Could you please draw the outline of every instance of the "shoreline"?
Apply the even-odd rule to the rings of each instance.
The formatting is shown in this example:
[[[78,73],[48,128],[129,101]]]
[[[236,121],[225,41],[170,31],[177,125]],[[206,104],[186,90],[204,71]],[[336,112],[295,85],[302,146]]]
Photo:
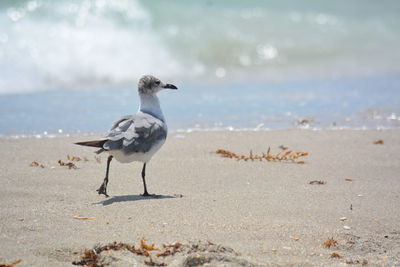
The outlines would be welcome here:
[[[93,149],[73,145],[73,142],[85,140],[88,135],[51,138],[0,138],[1,152],[0,193],[2,214],[0,244],[0,264],[23,260],[18,266],[72,266],[72,261],[78,260],[82,250],[92,248],[97,244],[107,244],[115,241],[137,244],[142,237],[157,245],[176,242],[187,244],[191,241],[210,242],[233,249],[241,256],[231,255],[235,259],[242,259],[254,264],[307,265],[337,265],[365,260],[372,265],[393,265],[400,261],[400,233],[398,227],[400,216],[398,212],[400,185],[398,152],[400,148],[400,130],[349,130],[341,131],[321,130],[315,131],[294,129],[259,131],[197,131],[188,133],[176,132],[170,133],[165,145],[154,157],[147,168],[147,183],[149,191],[163,197],[147,199],[139,196],[142,191],[140,176],[141,164],[112,164],[108,191],[110,198],[97,195],[96,190],[102,181],[105,169],[105,155],[101,155],[99,164],[94,158]],[[279,152],[282,145],[293,151],[307,152],[304,165],[284,162],[248,161],[223,158],[214,152],[218,149],[225,149],[240,154],[260,154],[271,147],[271,154]],[[80,157],[81,161],[73,161],[77,169],[60,166],[57,160],[68,161],[67,155]],[[189,255],[176,253],[169,262],[173,266],[177,261],[186,259]],[[207,250],[206,254],[220,264],[224,259]],[[338,244],[328,248],[323,243],[332,237]],[[45,168],[28,166],[34,161],[43,164]],[[140,266],[144,266],[143,258],[134,256]],[[97,218],[84,220],[75,219],[74,216]],[[326,182],[323,184],[309,184],[314,180]],[[334,252],[343,258],[330,258]],[[378,140],[383,140],[383,144],[373,144]]]
[[[374,128],[362,127],[331,127],[327,128],[311,127],[275,128],[260,128],[256,127],[252,128],[236,128],[229,126],[225,127],[217,128],[193,128],[179,129],[169,130],[168,135],[181,134],[188,134],[198,132],[198,133],[207,132],[265,132],[288,131],[310,131],[314,132],[333,131],[390,131],[400,131],[400,128],[394,127],[378,127]],[[0,139],[39,139],[68,138],[72,138],[84,136],[102,137],[102,136],[106,135],[107,131],[106,129],[104,133],[98,132],[84,132],[76,131],[78,132],[55,133],[48,133],[18,134],[0,134]]]

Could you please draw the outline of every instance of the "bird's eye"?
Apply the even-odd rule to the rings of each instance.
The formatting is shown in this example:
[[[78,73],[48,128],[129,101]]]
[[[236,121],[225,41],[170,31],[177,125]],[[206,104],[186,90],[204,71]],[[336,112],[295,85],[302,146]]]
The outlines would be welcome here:
[[[156,81],[155,82],[155,83],[157,86],[160,85],[160,81],[158,80]]]

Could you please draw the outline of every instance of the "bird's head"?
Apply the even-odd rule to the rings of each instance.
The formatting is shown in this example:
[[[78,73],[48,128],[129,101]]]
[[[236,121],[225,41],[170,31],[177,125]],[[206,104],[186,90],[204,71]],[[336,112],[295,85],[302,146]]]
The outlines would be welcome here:
[[[138,87],[139,93],[146,94],[155,94],[160,91],[164,89],[176,89],[178,88],[174,85],[170,84],[166,84],[162,82],[157,78],[151,75],[145,75],[139,80]]]

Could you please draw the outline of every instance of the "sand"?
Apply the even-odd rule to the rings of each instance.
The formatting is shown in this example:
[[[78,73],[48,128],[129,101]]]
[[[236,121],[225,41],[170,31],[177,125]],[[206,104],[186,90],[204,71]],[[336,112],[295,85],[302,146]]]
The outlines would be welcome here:
[[[250,266],[254,265],[340,265],[350,262],[392,266],[400,263],[400,130],[394,130],[343,130],[337,131],[278,130],[268,131],[170,133],[165,145],[147,166],[147,180],[149,192],[159,194],[157,198],[142,198],[141,163],[122,164],[112,161],[108,191],[110,197],[106,198],[96,192],[104,177],[106,155],[102,155],[100,164],[94,158],[94,149],[73,145],[73,142],[96,138],[96,136],[83,136],[48,138],[0,139],[0,204],[1,210],[0,231],[0,265],[22,259],[18,266],[71,266],[73,261],[79,260],[83,250],[92,248],[97,244],[107,244],[114,241],[137,245],[142,237],[160,249],[164,243],[180,242],[188,247],[199,241],[205,248],[201,251],[183,251],[167,258],[152,256],[171,265],[200,263]],[[221,157],[213,152],[219,149],[227,149],[237,153],[262,153],[270,146],[273,153],[280,151],[280,144],[290,149],[311,153],[304,160],[306,164],[295,164],[282,162],[242,161]],[[145,258],[125,251],[107,252],[101,262],[118,266],[143,265]],[[58,165],[57,160],[68,161],[67,154],[89,159],[75,162],[77,170]],[[329,238],[336,240],[338,245],[327,248],[323,243]],[[45,168],[29,166],[33,160],[43,164]],[[313,180],[323,180],[326,184],[308,184]],[[73,216],[96,217],[88,220],[77,219]],[[385,144],[372,144],[377,139],[383,139]],[[344,258],[330,258],[334,252]],[[108,262],[106,256],[114,255]]]

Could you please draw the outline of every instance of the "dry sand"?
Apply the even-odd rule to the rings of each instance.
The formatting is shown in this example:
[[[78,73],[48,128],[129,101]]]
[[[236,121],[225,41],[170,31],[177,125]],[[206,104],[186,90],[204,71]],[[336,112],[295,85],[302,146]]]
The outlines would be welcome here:
[[[101,164],[94,160],[93,149],[74,145],[73,142],[95,138],[94,136],[66,137],[35,139],[0,139],[0,203],[1,207],[0,234],[0,264],[22,259],[18,266],[71,266],[72,261],[78,260],[83,249],[92,248],[97,244],[105,244],[115,241],[137,244],[142,236],[159,248],[164,243],[180,242],[189,245],[200,241],[206,247],[203,252],[190,253],[186,251],[164,260],[168,263],[178,265],[194,259],[203,259],[211,264],[242,265],[258,264],[265,265],[341,265],[348,261],[361,263],[366,261],[371,265],[398,265],[400,261],[400,130],[373,131],[342,130],[338,131],[316,131],[287,130],[254,132],[209,132],[171,133],[165,145],[147,166],[148,191],[162,196],[157,198],[142,198],[141,163],[123,164],[112,162],[108,189],[109,199],[96,193],[104,177],[106,155],[101,156]],[[272,152],[278,152],[280,145],[310,153],[305,164],[276,163],[255,161],[239,161],[222,157],[212,152],[221,148],[247,154],[251,148],[254,153],[265,152],[270,145]],[[144,257],[118,250],[109,261],[123,267],[122,261],[143,265]],[[79,169],[70,169],[58,165],[57,160],[67,161],[66,154],[88,158],[87,162],[75,162]],[[323,244],[330,237],[338,242],[338,246],[327,248]],[[325,185],[309,185],[310,180],[325,180]],[[46,167],[29,167],[31,161],[38,161]],[[208,241],[222,245],[216,249],[207,247]],[[74,219],[73,216],[88,216],[97,218],[86,220]],[[376,139],[384,139],[383,145],[372,144]],[[333,252],[337,253],[344,258],[330,258]]]

